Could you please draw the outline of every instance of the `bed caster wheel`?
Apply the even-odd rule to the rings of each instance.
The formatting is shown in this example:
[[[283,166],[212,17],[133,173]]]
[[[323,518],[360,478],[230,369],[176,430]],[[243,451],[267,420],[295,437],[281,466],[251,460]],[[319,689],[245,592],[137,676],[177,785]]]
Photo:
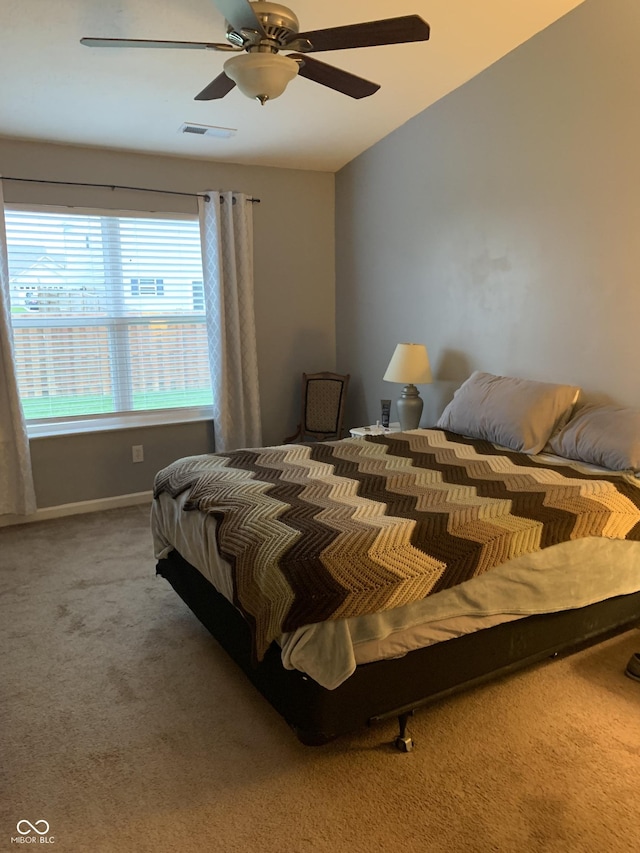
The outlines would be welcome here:
[[[414,743],[411,737],[407,737],[397,736],[394,742],[395,747],[398,751],[405,752],[409,752],[413,750]]]
[[[403,713],[398,716],[399,732],[394,741],[394,745],[397,750],[406,753],[412,751],[414,744],[412,739],[407,732],[407,726],[409,718],[413,715],[413,710]]]

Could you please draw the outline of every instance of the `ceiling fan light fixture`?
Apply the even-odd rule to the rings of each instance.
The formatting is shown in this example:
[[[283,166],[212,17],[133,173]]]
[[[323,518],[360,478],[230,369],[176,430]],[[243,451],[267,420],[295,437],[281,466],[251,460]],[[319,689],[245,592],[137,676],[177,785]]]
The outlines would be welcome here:
[[[259,100],[261,104],[278,97],[284,92],[289,82],[298,74],[299,66],[296,61],[287,57],[271,53],[258,52],[236,55],[224,63],[224,72],[230,79],[234,81],[242,93],[249,98]]]

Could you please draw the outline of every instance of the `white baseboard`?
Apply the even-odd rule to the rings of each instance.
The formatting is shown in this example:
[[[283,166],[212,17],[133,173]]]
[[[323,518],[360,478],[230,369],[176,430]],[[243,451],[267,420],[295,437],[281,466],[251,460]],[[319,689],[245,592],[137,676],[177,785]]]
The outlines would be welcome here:
[[[66,504],[39,509],[34,513],[27,516],[17,515],[0,515],[0,528],[12,525],[29,523],[79,514],[89,513],[121,507],[137,505],[151,502],[153,495],[152,491],[150,491]]]

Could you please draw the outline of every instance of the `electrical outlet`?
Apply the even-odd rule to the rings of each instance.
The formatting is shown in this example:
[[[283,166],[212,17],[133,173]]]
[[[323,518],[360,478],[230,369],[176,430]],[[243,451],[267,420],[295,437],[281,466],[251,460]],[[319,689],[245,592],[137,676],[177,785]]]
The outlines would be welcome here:
[[[143,445],[135,445],[131,447],[132,451],[132,463],[140,463],[144,461],[144,456]]]

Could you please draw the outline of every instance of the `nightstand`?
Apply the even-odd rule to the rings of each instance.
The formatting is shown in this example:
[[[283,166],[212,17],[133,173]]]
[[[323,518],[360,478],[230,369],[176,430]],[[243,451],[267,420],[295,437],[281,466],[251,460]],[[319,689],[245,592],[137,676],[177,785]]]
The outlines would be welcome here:
[[[385,428],[380,425],[374,425],[354,428],[350,429],[350,435],[353,437],[361,437],[371,435],[382,435],[395,432],[401,432],[400,422],[390,423],[389,428]]]

